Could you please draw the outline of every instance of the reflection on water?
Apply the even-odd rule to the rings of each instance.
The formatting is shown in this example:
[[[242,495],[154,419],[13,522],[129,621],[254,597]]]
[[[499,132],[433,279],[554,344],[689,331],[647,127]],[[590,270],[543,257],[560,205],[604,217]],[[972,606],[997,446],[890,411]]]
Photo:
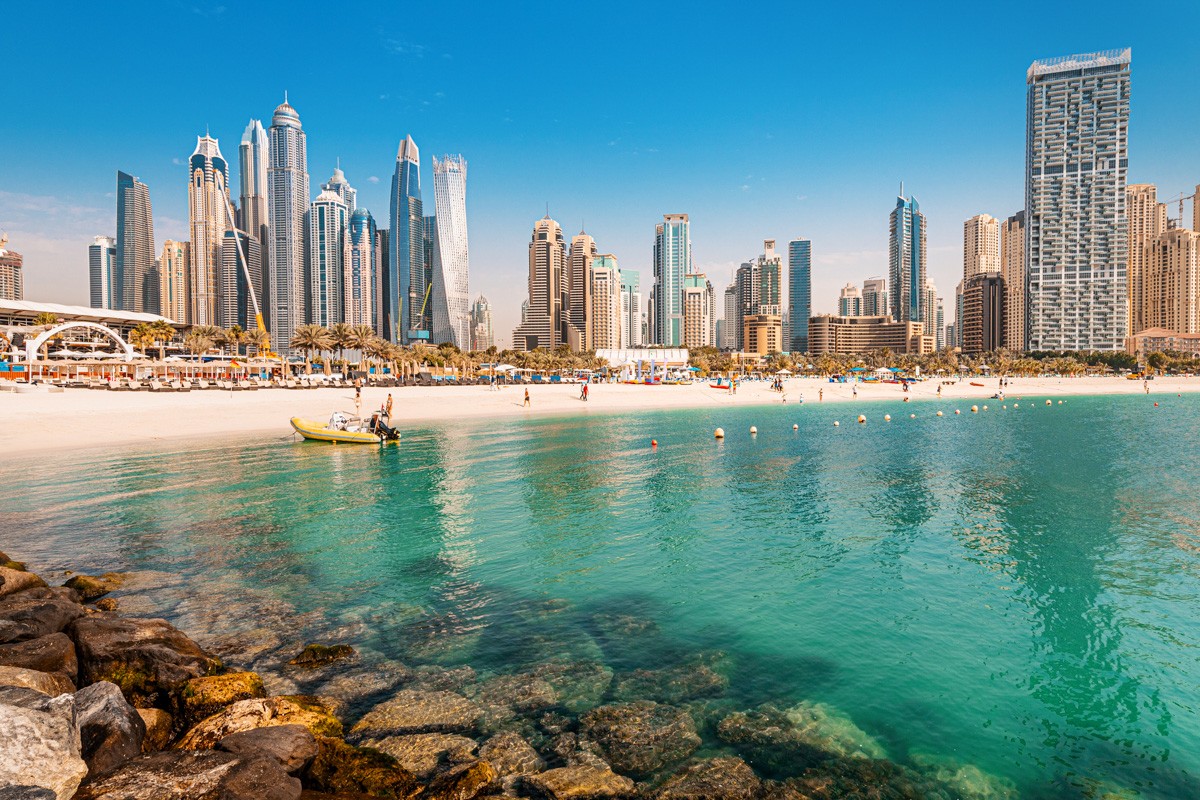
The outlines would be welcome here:
[[[331,447],[272,440],[228,446],[118,452],[0,467],[0,479],[22,503],[0,517],[1,547],[40,569],[135,570],[140,573],[120,602],[126,613],[165,615],[208,644],[269,673],[281,653],[311,638],[349,642],[365,654],[359,707],[386,693],[386,663],[470,665],[484,675],[556,659],[603,664],[620,678],[635,669],[713,665],[728,683],[711,702],[723,708],[839,709],[843,728],[872,737],[901,763],[944,764],[947,757],[1015,782],[1028,797],[1081,797],[1134,788],[1146,797],[1198,796],[1200,644],[1198,528],[1195,399],[1170,400],[1151,414],[1139,399],[1079,399],[1057,406],[934,418],[932,404],[870,405],[870,423],[832,428],[836,407],[806,406],[489,423],[407,431],[399,446]],[[709,438],[718,424],[732,433],[723,443]],[[273,686],[297,688],[281,673]]]

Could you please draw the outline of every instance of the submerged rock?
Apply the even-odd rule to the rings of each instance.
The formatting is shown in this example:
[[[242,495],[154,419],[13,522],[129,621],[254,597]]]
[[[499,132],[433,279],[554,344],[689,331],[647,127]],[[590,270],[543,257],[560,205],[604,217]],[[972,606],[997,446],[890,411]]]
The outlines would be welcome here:
[[[65,582],[64,586],[76,590],[84,601],[91,601],[101,597],[121,587],[124,582],[124,577],[117,573],[108,573],[99,577],[94,577],[82,574],[75,575]]]
[[[773,775],[791,776],[800,775],[805,769],[831,757],[796,730],[785,714],[770,706],[764,706],[755,711],[730,713],[717,726],[717,735],[722,742],[732,746],[755,768]]]
[[[460,666],[451,669],[429,665],[415,668],[411,677],[411,682],[408,688],[424,691],[452,691],[462,693],[471,685],[475,683],[477,678],[475,670],[469,666]]]
[[[714,670],[711,666],[700,661],[695,661],[680,665],[661,669],[641,669],[622,675],[617,679],[613,694],[615,699],[624,701],[649,700],[677,704],[700,698],[718,696],[724,693],[728,687],[728,678]]]
[[[277,762],[267,758],[242,759],[229,753],[213,751],[188,752],[166,751],[138,757],[127,762],[110,774],[89,782],[76,796],[76,800],[298,800],[302,792],[300,782],[289,776]]]
[[[46,587],[46,583],[35,574],[21,570],[14,569],[9,566],[0,566],[0,597],[5,597],[24,590],[39,587]],[[8,564],[16,565],[16,562],[7,561]]]
[[[328,677],[321,676],[312,683],[315,692],[324,697],[334,698],[344,703],[355,704],[365,699],[393,692],[396,688],[412,680],[415,672],[398,661],[385,660],[377,663],[358,663],[350,665],[340,665],[335,674]],[[308,687],[309,683],[305,680],[304,685]]]
[[[0,759],[0,785],[36,786],[52,790],[58,800],[70,800],[88,771],[87,765],[82,758],[74,697],[67,695],[51,698],[33,690],[14,687],[4,687],[0,692],[0,741],[3,745],[3,755]]]
[[[580,721],[581,732],[599,745],[605,758],[615,771],[639,778],[647,777],[669,764],[684,760],[701,745],[693,719],[684,710],[646,701],[602,706],[585,714]]]
[[[327,665],[337,661],[353,657],[356,653],[355,649],[348,645],[340,644],[329,646],[313,643],[305,646],[300,654],[288,661],[289,665],[305,668],[315,668]]]
[[[174,706],[177,726],[181,728],[189,727],[239,701],[266,697],[266,691],[261,678],[254,672],[237,672],[191,679],[185,682],[174,696]]]
[[[820,703],[802,702],[784,712],[799,735],[822,749],[840,756],[858,757],[873,759],[887,759],[887,752],[880,743],[860,728],[846,715],[830,705]]]
[[[599,662],[549,662],[538,665],[528,671],[529,675],[543,680],[550,685],[556,694],[559,705],[575,713],[580,713],[596,706],[602,701],[612,682],[613,671]]]
[[[265,727],[231,734],[221,739],[217,744],[217,749],[244,757],[252,757],[258,755],[269,757],[278,761],[289,774],[295,775],[306,767],[318,753],[317,741],[308,729],[301,725],[290,724]]]
[[[2,666],[0,670],[0,686],[16,686],[31,689],[52,697],[66,693],[74,693],[76,688],[72,682],[61,673],[50,673],[24,668]]]
[[[0,665],[62,675],[73,682],[77,682],[79,670],[75,647],[70,638],[64,633],[53,633],[36,639],[0,645]]]
[[[337,737],[342,735],[342,724],[318,698],[302,696],[283,696],[239,701],[199,723],[189,730],[176,745],[176,749],[202,749],[214,747],[218,741],[233,733],[275,725],[299,724],[305,726],[316,736],[326,736]]]
[[[498,775],[503,778],[534,773],[544,769],[545,763],[531,745],[517,733],[509,731],[498,734],[485,741],[479,749],[479,756],[493,765]]]
[[[474,761],[454,768],[436,777],[421,794],[422,800],[472,800],[494,785],[498,776],[493,766],[486,761]]]
[[[82,606],[68,598],[63,597],[48,589],[30,589],[0,600],[0,644],[34,639],[64,630],[72,621],[86,613]]]
[[[429,778],[444,762],[463,763],[475,759],[476,742],[472,739],[455,734],[427,733],[364,740],[362,746],[377,750],[394,758],[400,765],[420,778]]]
[[[197,644],[173,626],[161,619],[136,619],[90,616],[75,620],[68,630],[78,650],[80,662],[80,678],[84,684],[105,680],[116,683],[132,704],[139,707],[166,706],[170,691],[189,679],[213,674],[221,664],[203,652]]]
[[[99,682],[86,687],[75,694],[78,727],[81,739],[82,756],[88,765],[90,776],[104,774],[126,761],[141,754],[146,728],[144,721],[126,700],[118,687],[110,682]]]
[[[353,727],[351,733],[363,738],[382,738],[388,736],[421,733],[470,733],[477,729],[483,710],[475,703],[460,695],[449,692],[434,692],[403,690],[390,699],[374,707]]]
[[[1017,800],[1019,793],[1013,782],[985,772],[973,765],[960,763],[952,759],[918,752],[909,753],[909,758],[921,773],[941,787],[948,789],[952,796],[961,800]]]
[[[606,769],[611,768],[599,746],[585,736],[572,732],[564,732],[553,738],[549,743],[547,749],[547,755],[553,758],[556,763],[572,766],[583,765]]]
[[[655,795],[656,800],[752,800],[758,796],[761,788],[761,782],[752,769],[741,759],[731,757],[710,759],[691,764],[667,780]]]
[[[358,792],[384,797],[406,798],[415,794],[420,788],[414,775],[399,765],[392,757],[374,750],[354,747],[336,738],[317,737],[318,753],[303,774],[304,785],[308,788],[324,792]]]
[[[923,798],[928,796],[911,773],[891,762],[854,757],[840,757],[827,760],[807,770],[800,777],[786,779],[771,795],[772,799],[796,798],[806,800],[877,800],[881,798]]]
[[[547,800],[615,800],[634,797],[636,789],[634,781],[606,769],[581,765],[564,767],[529,776],[522,780],[523,788],[535,797]]]

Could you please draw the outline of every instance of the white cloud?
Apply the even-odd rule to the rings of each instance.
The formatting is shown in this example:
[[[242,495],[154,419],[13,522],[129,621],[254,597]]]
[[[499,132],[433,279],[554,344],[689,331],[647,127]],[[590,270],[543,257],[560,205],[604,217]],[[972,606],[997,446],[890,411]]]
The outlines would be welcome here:
[[[367,181],[373,184],[377,184],[380,182],[380,178],[377,176],[371,175],[373,176],[368,177]]]
[[[184,160],[177,157],[173,157],[172,160],[172,164],[178,166],[182,166],[186,164]]]

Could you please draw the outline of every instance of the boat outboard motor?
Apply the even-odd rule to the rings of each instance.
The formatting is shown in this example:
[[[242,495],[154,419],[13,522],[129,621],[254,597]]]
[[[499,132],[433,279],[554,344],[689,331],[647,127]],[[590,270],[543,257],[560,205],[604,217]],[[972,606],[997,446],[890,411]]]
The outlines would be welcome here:
[[[385,409],[381,409],[372,415],[371,420],[371,430],[376,433],[382,438],[388,440],[394,440],[399,439],[399,434],[395,429],[386,424],[385,420],[391,421]]]

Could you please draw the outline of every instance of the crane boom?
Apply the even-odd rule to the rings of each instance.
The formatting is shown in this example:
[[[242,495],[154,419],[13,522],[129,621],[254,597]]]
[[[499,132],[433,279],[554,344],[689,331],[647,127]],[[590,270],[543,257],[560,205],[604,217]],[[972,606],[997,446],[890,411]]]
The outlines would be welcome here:
[[[259,304],[254,292],[254,288],[243,251],[237,237],[238,231],[236,226],[233,208],[227,193],[223,191],[221,193],[226,205],[230,227],[234,232],[235,245],[238,261],[241,266],[247,285],[247,291],[251,299],[254,309],[256,326],[258,331],[269,336]],[[262,354],[269,357],[273,355],[269,347]]]

